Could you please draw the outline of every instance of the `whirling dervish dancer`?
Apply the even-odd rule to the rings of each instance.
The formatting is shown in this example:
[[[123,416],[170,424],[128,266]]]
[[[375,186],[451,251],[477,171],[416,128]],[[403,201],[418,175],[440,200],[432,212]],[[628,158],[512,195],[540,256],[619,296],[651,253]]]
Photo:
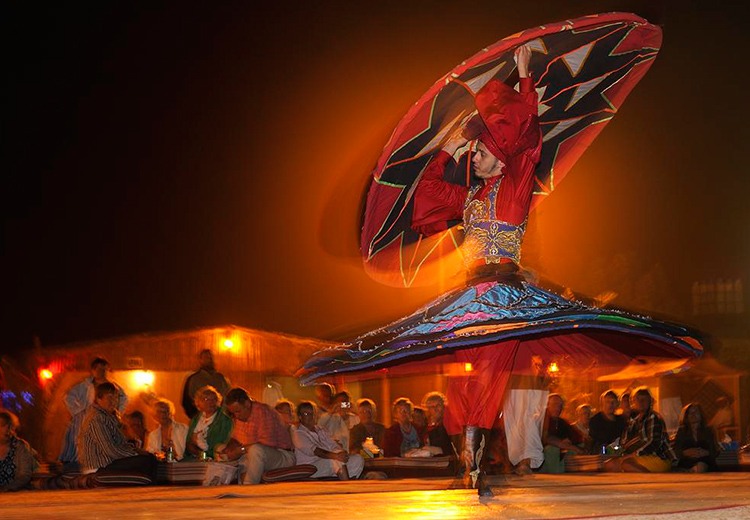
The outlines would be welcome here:
[[[624,87],[627,71],[639,65],[638,81],[656,53],[650,46],[658,29],[633,15],[611,14],[542,27],[510,50],[505,40],[495,54],[485,51],[478,65],[471,60],[463,68],[462,86],[472,92],[470,109],[465,105],[436,125],[433,148],[422,130],[415,132],[419,150],[407,160],[397,155],[409,148],[402,142],[392,142],[375,183],[392,187],[393,181],[383,182],[386,173],[408,177],[408,166],[415,165],[399,199],[372,187],[366,212],[381,213],[386,199],[395,209],[363,230],[363,250],[368,260],[394,243],[393,229],[406,222],[421,243],[424,237],[449,233],[457,221],[463,224],[464,239],[459,249],[468,273],[466,286],[450,291],[411,315],[336,348],[318,352],[300,369],[302,384],[387,367],[405,374],[438,364],[471,367],[466,373],[448,378],[448,408],[444,424],[450,435],[464,434],[462,456],[466,470],[466,482],[482,495],[490,495],[483,468],[490,431],[505,400],[505,413],[515,417],[528,416],[528,409],[546,405],[542,362],[557,357],[588,361],[593,357],[613,364],[644,354],[667,357],[690,357],[703,352],[698,338],[686,328],[613,309],[601,309],[565,298],[529,282],[519,268],[522,240],[535,189],[539,184],[539,163],[552,165],[566,156],[576,158],[583,150],[569,151],[577,135],[585,145],[594,138],[585,131],[596,122],[593,118],[556,144],[554,159],[545,161],[546,145],[584,119],[578,116],[570,125],[540,128],[540,105],[548,103],[548,110],[571,85],[550,87],[549,71],[557,58],[548,54],[536,70],[544,70],[545,79],[537,84],[531,70],[533,41],[554,45],[562,32],[576,27],[575,37],[585,33],[589,43],[561,41],[578,56],[592,56],[595,45],[635,54],[625,58],[630,68],[617,64],[618,76],[589,81],[588,93],[596,85]],[[541,444],[538,456],[513,435],[513,429],[528,427],[504,418],[512,464],[541,465]],[[513,52],[518,91],[496,76],[507,73],[508,52]],[[512,373],[526,376],[517,393],[507,391]],[[470,165],[473,179],[463,185],[450,180]],[[436,120],[440,103],[433,92],[429,115]],[[569,92],[562,105],[571,106],[581,98]],[[537,98],[541,83],[546,92],[542,102]],[[390,242],[377,247],[378,240],[388,235]],[[643,30],[636,43],[626,39]],[[451,80],[462,79],[458,73]]]

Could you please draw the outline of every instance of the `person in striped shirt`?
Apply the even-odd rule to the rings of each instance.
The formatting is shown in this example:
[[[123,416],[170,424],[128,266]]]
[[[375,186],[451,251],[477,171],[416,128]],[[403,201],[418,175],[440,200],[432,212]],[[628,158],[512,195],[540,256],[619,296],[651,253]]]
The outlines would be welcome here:
[[[133,471],[144,474],[155,481],[156,475],[156,460],[153,454],[135,448],[128,440],[124,433],[124,428],[116,408],[118,400],[117,389],[112,382],[98,384],[95,390],[95,398],[94,402],[85,415],[77,441],[78,450],[82,471],[88,473],[105,470],[126,472]]]

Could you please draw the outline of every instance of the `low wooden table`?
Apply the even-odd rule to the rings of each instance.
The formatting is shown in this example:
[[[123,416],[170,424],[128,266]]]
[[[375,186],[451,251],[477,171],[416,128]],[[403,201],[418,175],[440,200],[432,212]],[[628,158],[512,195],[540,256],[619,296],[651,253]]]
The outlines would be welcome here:
[[[448,456],[438,456],[434,457],[391,457],[365,458],[365,473],[369,471],[380,471],[393,478],[403,478],[426,477],[434,476],[439,477],[454,476],[456,471],[456,462],[454,457]]]
[[[208,465],[204,462],[199,461],[195,462],[176,462],[172,463],[160,462],[157,467],[157,482],[163,484],[192,485],[202,485],[205,478]]]
[[[568,453],[564,458],[565,464],[565,472],[598,472],[603,470],[605,456],[599,454],[591,455],[581,455]]]

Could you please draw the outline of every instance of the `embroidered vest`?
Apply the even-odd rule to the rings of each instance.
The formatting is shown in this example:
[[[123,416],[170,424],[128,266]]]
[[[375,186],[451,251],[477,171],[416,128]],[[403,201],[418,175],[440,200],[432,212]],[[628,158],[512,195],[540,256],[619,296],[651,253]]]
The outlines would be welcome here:
[[[479,260],[484,260],[485,264],[498,263],[504,258],[509,259],[518,264],[520,260],[521,245],[525,230],[527,219],[518,226],[496,219],[496,201],[499,188],[502,181],[496,183],[490,189],[486,197],[479,199],[474,198],[481,185],[473,187],[468,194],[464,208],[464,223],[465,237],[461,249],[464,256],[464,264],[471,267]]]

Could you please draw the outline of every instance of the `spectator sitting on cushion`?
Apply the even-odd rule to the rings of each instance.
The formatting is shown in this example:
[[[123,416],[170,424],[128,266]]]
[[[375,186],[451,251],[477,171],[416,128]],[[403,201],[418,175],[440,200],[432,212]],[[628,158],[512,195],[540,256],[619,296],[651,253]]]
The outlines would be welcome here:
[[[373,444],[382,450],[384,439],[385,429],[384,425],[375,421],[377,413],[376,404],[371,399],[364,398],[357,401],[357,412],[360,420],[359,424],[355,425],[350,431],[350,453],[360,453],[367,438],[372,438]],[[368,456],[376,455],[374,453]]]
[[[153,454],[137,449],[131,444],[123,433],[124,427],[119,418],[116,408],[118,401],[118,389],[111,381],[97,385],[95,392],[95,400],[93,404],[88,410],[83,420],[78,438],[78,452],[80,456],[81,467],[84,473],[102,470],[131,471],[136,471],[144,474],[154,481],[156,477],[156,459]]]
[[[343,450],[324,428],[316,425],[316,408],[313,402],[303,401],[297,408],[299,424],[292,429],[292,438],[297,464],[314,464],[318,469],[312,477],[317,478],[337,476],[341,481],[359,477],[364,467],[364,459],[358,454],[350,454]]]
[[[716,458],[719,451],[714,430],[706,424],[705,418],[701,406],[697,403],[690,403],[683,408],[680,419],[680,424],[674,440],[674,447],[678,460],[678,466],[683,469],[694,472],[700,473],[708,471],[717,471]]]
[[[359,417],[352,412],[351,401],[349,394],[345,390],[334,395],[332,408],[329,413],[322,412],[318,420],[318,425],[326,429],[334,440],[346,451],[349,447],[350,429],[354,426],[359,423]]]
[[[558,394],[549,394],[542,435],[544,462],[540,471],[544,473],[564,473],[564,466],[563,457],[566,452],[577,454],[583,454],[583,450],[576,445],[581,441],[580,437],[567,421],[560,416],[564,405],[563,397]]]
[[[275,404],[274,408],[280,415],[282,420],[287,427],[290,427],[295,424],[295,407],[291,400],[285,399],[279,399]]]
[[[590,404],[581,404],[576,407],[575,413],[576,415],[576,421],[570,425],[574,428],[579,439],[577,446],[583,449],[585,453],[589,453],[591,451],[592,441],[590,434],[590,421],[592,414],[592,409]]]
[[[612,390],[607,390],[602,395],[600,399],[601,410],[594,415],[589,422],[589,431],[592,441],[592,452],[598,454],[605,452],[610,455],[614,454],[614,443],[619,444],[619,440],[624,432],[627,422],[623,415],[619,415],[615,414],[618,404],[617,394]]]
[[[222,396],[213,386],[206,386],[197,390],[195,397],[195,405],[198,411],[191,421],[189,427],[186,440],[186,452],[184,460],[188,461],[201,459],[204,451],[207,458],[214,458],[214,452],[217,446],[225,444],[231,437],[233,423],[231,419],[221,411]]]
[[[394,400],[392,416],[395,422],[385,432],[384,447],[384,455],[388,457],[403,457],[413,450],[420,448],[422,444],[417,431],[412,422],[413,403],[407,398],[403,397]]]
[[[414,406],[412,413],[412,423],[416,429],[420,439],[423,446],[426,438],[427,428],[427,418],[425,409],[420,406]]]
[[[33,473],[38,465],[34,452],[26,441],[15,436],[19,423],[17,417],[10,412],[3,410],[0,414],[0,491],[13,491],[25,488],[31,480]]]
[[[124,416],[124,421],[126,428],[126,435],[131,443],[138,449],[145,449],[147,439],[149,432],[145,426],[145,418],[143,412],[136,410],[129,413]]]
[[[153,416],[159,426],[148,434],[147,441],[146,450],[157,455],[160,458],[165,458],[166,451],[171,444],[174,451],[174,456],[175,460],[182,460],[184,456],[187,434],[189,429],[188,425],[174,420],[174,405],[171,401],[162,398],[157,400],[153,405]]]
[[[122,414],[126,407],[128,399],[123,389],[109,379],[110,373],[110,366],[107,360],[97,356],[90,362],[90,375],[69,389],[66,393],[64,399],[65,405],[71,415],[71,419],[67,427],[63,442],[63,446],[59,458],[63,464],[65,470],[77,471],[80,467],[77,449],[77,441],[81,425],[88,409],[93,403],[95,399],[95,389],[98,384],[109,382],[115,384],[118,395],[117,410]]]
[[[631,407],[631,391],[628,390],[622,393],[619,400],[620,402],[620,406],[616,412],[616,414],[621,416],[626,420],[626,424],[634,413]]]
[[[433,391],[426,394],[423,399],[422,405],[426,411],[427,419],[427,427],[426,434],[424,438],[424,444],[436,448],[440,448],[440,453],[435,452],[436,455],[455,455],[456,451],[446,430],[443,421],[447,400],[444,394],[437,391]]]
[[[323,382],[315,385],[314,387],[317,404],[320,414],[331,412],[330,411],[333,405],[333,399],[336,392],[334,387],[332,384]]]
[[[270,470],[286,468],[296,465],[289,428],[283,423],[279,414],[265,403],[254,401],[243,388],[232,388],[226,395],[226,410],[234,419],[233,442],[223,451],[228,460],[239,460],[240,472],[240,481],[244,484],[260,484],[263,473]]]
[[[623,456],[611,459],[605,463],[605,471],[644,472],[669,472],[673,461],[677,459],[669,442],[664,421],[660,415],[652,409],[653,399],[647,387],[639,387],[633,394],[633,399],[635,406],[622,440]]]

